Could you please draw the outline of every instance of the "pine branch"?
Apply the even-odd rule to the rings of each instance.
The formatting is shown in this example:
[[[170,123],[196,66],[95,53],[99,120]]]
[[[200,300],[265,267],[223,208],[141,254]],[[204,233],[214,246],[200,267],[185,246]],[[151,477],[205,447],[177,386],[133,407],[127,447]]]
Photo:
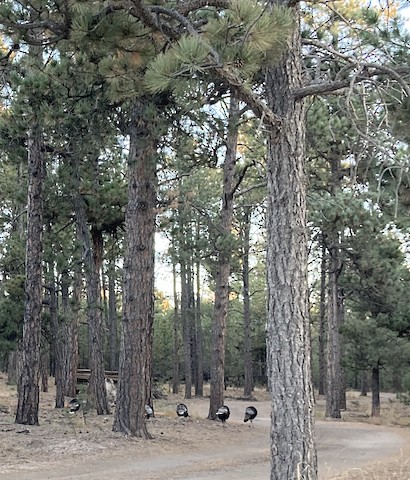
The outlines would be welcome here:
[[[44,20],[40,21],[26,22],[21,23],[15,22],[10,21],[4,18],[1,19],[1,24],[7,27],[24,31],[30,31],[28,30],[38,29],[49,30],[57,34],[61,34],[65,32],[61,24],[56,23],[49,19]]]
[[[324,94],[328,94],[342,90],[350,86],[351,80],[346,78],[345,80],[329,82],[317,83],[291,90],[295,98],[301,99],[305,97],[310,96]],[[362,76],[361,80],[365,79]]]
[[[403,80],[402,75],[410,73],[410,67],[396,69],[383,65],[361,61],[350,55],[342,53],[337,50],[314,39],[303,39],[303,44],[313,46],[343,60],[353,68],[358,70],[360,74],[356,75],[355,83],[381,75],[387,75],[398,82],[407,96],[410,98],[410,86]],[[294,90],[294,95],[298,98],[302,98],[309,95],[321,93],[329,93],[338,89],[346,87],[351,84],[352,78],[341,81],[337,81],[303,87],[299,89]]]
[[[235,198],[237,198],[250,192],[256,189],[262,188],[266,188],[267,184],[267,182],[265,181],[248,187],[237,192],[235,192]]]
[[[227,68],[221,64],[218,52],[207,42],[200,35],[188,19],[178,12],[164,7],[154,6],[152,10],[169,16],[179,21],[187,30],[190,34],[198,38],[203,45],[208,49],[211,59],[211,63],[207,68],[211,68],[218,77],[229,84],[241,101],[245,102],[252,110],[256,116],[271,126],[276,130],[280,129],[281,122],[281,118],[272,111],[263,100],[261,100],[260,96],[254,93],[233,70]]]
[[[163,14],[168,16],[177,20],[186,28],[189,33],[193,35],[198,36],[199,34],[187,18],[186,18],[176,10],[160,6],[153,6],[149,8],[151,12]],[[173,35],[177,36],[176,31]]]
[[[214,68],[215,72],[218,76],[229,84],[241,101],[245,102],[258,118],[260,118],[264,123],[269,124],[277,132],[281,127],[282,119],[273,112],[261,98],[260,96],[253,92],[248,86],[244,84],[241,78],[232,71],[223,66]]]
[[[186,2],[175,9],[182,15],[187,15],[192,12],[200,9],[204,7],[210,6],[218,8],[225,8],[225,9],[229,7],[230,1],[228,0],[193,0],[189,2]]]
[[[68,37],[68,26],[65,24],[59,24],[49,19],[38,21],[13,22],[5,18],[1,18],[1,25],[6,27],[15,32],[19,32],[23,40],[29,44],[35,46],[44,46],[53,44]],[[40,38],[38,34],[34,33],[36,31],[46,32],[44,31],[52,32],[56,36]]]
[[[150,7],[145,6],[141,0],[132,0],[132,6],[130,6],[129,2],[125,1],[123,3],[124,10],[128,12],[129,14],[142,21],[143,24],[148,27],[155,31],[160,32],[166,35],[170,38],[175,39],[179,37],[178,33],[173,29],[169,26],[164,23],[159,22],[157,18]]]
[[[246,173],[250,167],[254,165],[254,162],[253,162],[249,164],[246,164],[237,177],[237,181],[233,188],[232,189],[231,195],[234,197],[240,185],[244,179],[246,174]]]

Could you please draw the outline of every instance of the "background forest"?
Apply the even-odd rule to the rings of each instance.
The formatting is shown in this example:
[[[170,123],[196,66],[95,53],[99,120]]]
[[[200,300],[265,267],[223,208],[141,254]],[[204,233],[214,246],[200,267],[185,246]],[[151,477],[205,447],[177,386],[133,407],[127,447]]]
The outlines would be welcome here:
[[[41,374],[56,376],[56,407],[63,407],[65,395],[75,395],[77,367],[91,368],[94,399],[98,413],[108,409],[100,390],[105,370],[121,370],[121,364],[140,350],[148,371],[136,390],[145,392],[140,402],[151,401],[156,385],[184,392],[185,397],[204,394],[203,385],[213,377],[242,388],[249,399],[255,386],[269,387],[266,345],[268,292],[266,278],[272,258],[265,256],[275,235],[267,209],[270,200],[268,160],[273,142],[265,121],[277,121],[260,102],[268,82],[262,74],[282,59],[295,21],[282,5],[268,13],[264,2],[237,0],[229,2],[170,3],[162,2],[123,8],[122,2],[4,2],[0,8],[0,200],[0,368],[21,373],[21,351],[31,350],[29,338],[23,341],[24,318],[30,308],[41,310],[41,328],[30,338],[41,345],[39,361]],[[307,181],[309,313],[313,383],[320,394],[332,392],[325,415],[338,418],[349,387],[373,394],[373,415],[379,415],[379,390],[396,391],[409,401],[410,383],[410,244],[410,131],[410,35],[402,21],[399,6],[342,1],[300,4],[301,63],[304,86],[292,94],[305,101],[306,144],[304,158]],[[126,421],[120,397],[116,423],[118,430],[131,428]],[[148,275],[154,259],[154,238],[156,247],[155,305],[150,303],[154,277]],[[120,339],[132,337],[138,327],[143,332],[131,349]],[[29,304],[38,292],[42,305]],[[293,192],[291,183],[282,186],[284,192]]]

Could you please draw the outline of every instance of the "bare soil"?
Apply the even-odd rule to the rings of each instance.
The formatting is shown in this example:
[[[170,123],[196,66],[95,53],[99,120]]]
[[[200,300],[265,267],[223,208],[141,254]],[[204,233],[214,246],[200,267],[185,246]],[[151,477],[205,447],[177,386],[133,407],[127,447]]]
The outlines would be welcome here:
[[[5,480],[84,479],[112,480],[138,478],[142,480],[213,480],[260,480],[269,478],[269,454],[270,402],[266,391],[257,391],[252,402],[240,400],[241,391],[228,390],[225,403],[230,407],[231,415],[225,428],[221,423],[206,420],[209,404],[209,398],[184,400],[167,392],[167,398],[155,403],[156,417],[149,420],[149,430],[154,436],[153,440],[130,439],[112,431],[113,416],[98,416],[82,408],[75,414],[70,414],[68,409],[54,409],[54,389],[50,382],[50,391],[41,394],[40,426],[27,426],[14,424],[17,399],[15,386],[7,385],[5,375],[0,375],[0,478]],[[318,398],[316,406],[316,431],[319,461],[319,480],[390,479],[410,480],[410,410],[398,402],[393,395],[382,394],[382,415],[376,422],[369,417],[370,400],[350,392],[347,412],[341,421],[323,421],[324,399]],[[252,403],[259,411],[253,428],[243,421],[244,408]],[[182,401],[187,404],[190,414],[189,420],[177,418],[174,407]]]

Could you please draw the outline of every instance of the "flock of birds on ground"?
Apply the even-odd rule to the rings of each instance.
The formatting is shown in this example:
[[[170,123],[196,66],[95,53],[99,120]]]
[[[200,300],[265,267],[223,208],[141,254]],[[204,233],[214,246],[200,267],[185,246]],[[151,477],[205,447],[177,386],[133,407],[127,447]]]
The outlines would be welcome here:
[[[115,406],[117,392],[113,379],[106,379],[106,383],[107,395],[111,404]],[[230,410],[228,406],[222,405],[216,410],[216,416],[221,422],[224,427],[230,416]],[[245,409],[244,422],[250,422],[250,426],[253,427],[253,421],[258,413],[255,407],[250,406]],[[178,417],[183,418],[189,417],[188,407],[183,403],[179,403],[176,408],[176,413]],[[69,410],[72,415],[82,408],[80,402],[76,397],[69,402]],[[153,407],[149,405],[145,405],[145,418],[147,419],[155,417]]]
[[[222,423],[224,427],[226,422],[230,418],[230,411],[229,406],[223,405],[217,409],[216,416]],[[250,421],[250,426],[253,427],[253,421],[256,417],[258,413],[256,407],[250,406],[245,409],[244,419],[244,423]],[[181,403],[177,405],[176,410],[177,416],[181,418],[185,418],[189,417],[188,407],[185,404]],[[78,399],[74,398],[69,403],[69,409],[72,414],[76,412],[80,409],[81,405]],[[152,406],[146,404],[145,409],[145,418],[148,419],[154,417],[154,410]]]

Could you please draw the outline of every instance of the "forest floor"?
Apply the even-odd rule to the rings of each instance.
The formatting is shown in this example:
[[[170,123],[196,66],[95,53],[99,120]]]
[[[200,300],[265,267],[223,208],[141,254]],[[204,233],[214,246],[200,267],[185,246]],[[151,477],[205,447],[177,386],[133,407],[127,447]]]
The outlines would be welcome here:
[[[2,480],[87,479],[110,480],[138,478],[142,480],[210,480],[260,480],[269,478],[269,450],[270,402],[266,391],[255,391],[255,400],[241,400],[241,391],[227,390],[225,403],[230,407],[231,415],[225,428],[221,423],[206,420],[209,404],[209,398],[195,398],[186,400],[168,392],[166,398],[155,402],[156,417],[148,420],[149,430],[154,436],[153,440],[130,439],[112,431],[113,416],[98,416],[90,412],[70,414],[68,409],[54,409],[54,388],[51,381],[49,392],[41,393],[40,426],[16,425],[14,420],[17,401],[16,386],[6,385],[6,375],[0,373],[0,476]],[[356,392],[348,392],[348,409],[340,421],[324,421],[324,398],[317,398],[315,410],[320,480],[391,480],[410,480],[410,407],[404,407],[392,394],[382,394],[381,418],[375,420],[369,417],[371,398],[359,397]],[[259,410],[252,429],[243,420],[244,408],[251,403]],[[176,418],[175,406],[182,401],[187,404],[190,414],[189,420]]]

